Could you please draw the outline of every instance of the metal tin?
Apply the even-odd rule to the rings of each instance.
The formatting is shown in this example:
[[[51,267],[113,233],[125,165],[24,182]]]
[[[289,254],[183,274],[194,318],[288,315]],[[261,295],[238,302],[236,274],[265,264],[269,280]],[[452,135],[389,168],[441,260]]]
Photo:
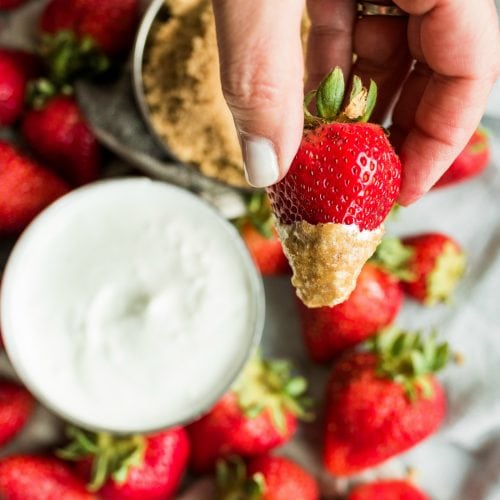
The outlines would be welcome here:
[[[228,233],[241,257],[242,264],[245,268],[251,288],[252,314],[252,319],[245,345],[240,346],[242,350],[238,356],[239,360],[232,371],[227,373],[227,381],[219,387],[213,387],[213,393],[206,397],[204,405],[193,409],[193,413],[187,419],[168,421],[160,428],[131,428],[117,432],[113,429],[90,425],[83,421],[69,415],[56,404],[50,402],[44,393],[39,390],[33,382],[32,376],[27,370],[15,343],[16,327],[10,316],[11,288],[16,278],[16,269],[21,265],[22,255],[30,245],[31,235],[41,227],[46,225],[54,212],[62,210],[72,196],[76,193],[80,196],[82,192],[105,184],[109,185],[126,182],[156,182],[145,179],[126,178],[124,179],[99,181],[73,191],[57,201],[39,215],[25,231],[16,244],[7,263],[2,283],[1,308],[2,331],[5,347],[12,364],[18,375],[33,394],[39,400],[48,408],[62,418],[80,427],[99,432],[108,432],[122,434],[151,433],[186,424],[195,420],[208,411],[232,385],[251,355],[255,352],[260,342],[264,326],[265,310],[265,297],[262,279],[251,258],[237,230],[210,205],[194,195],[182,190],[185,196],[192,196],[198,203],[202,203],[217,218]],[[181,190],[181,188],[162,184],[163,188],[167,190]]]

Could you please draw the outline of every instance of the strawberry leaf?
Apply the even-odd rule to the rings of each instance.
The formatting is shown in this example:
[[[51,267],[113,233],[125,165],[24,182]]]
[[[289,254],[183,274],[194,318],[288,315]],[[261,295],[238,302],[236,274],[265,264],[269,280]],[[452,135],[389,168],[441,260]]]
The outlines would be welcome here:
[[[376,103],[377,97],[377,87],[374,81],[370,79],[370,83],[366,99],[366,104],[364,112],[360,119],[357,121],[362,122],[368,122],[374,109]]]
[[[382,239],[370,261],[379,266],[402,281],[410,281],[414,279],[414,275],[410,268],[412,258],[414,254],[414,250],[410,247],[403,244],[399,238],[386,236]]]
[[[420,332],[405,332],[393,327],[380,333],[365,344],[367,350],[376,354],[378,359],[377,368],[377,374],[382,378],[388,378],[403,385],[409,399],[414,400],[417,395],[416,387],[420,387],[423,397],[429,397],[433,394],[429,376],[443,369],[449,358],[449,349],[447,343],[437,344],[435,332],[424,340]]]
[[[292,364],[286,360],[265,360],[256,355],[245,367],[232,389],[236,393],[240,408],[248,418],[255,418],[267,409],[277,430],[283,434],[287,431],[286,413],[288,412],[303,420],[308,420],[312,418],[310,410],[312,401],[307,396],[307,382],[305,378],[300,376],[294,376]]]
[[[338,114],[344,98],[345,85],[342,70],[337,66],[333,71],[329,73],[321,83],[317,91],[316,98],[316,105],[319,116],[329,121],[330,121],[336,118]]]
[[[126,481],[130,468],[142,465],[147,440],[142,436],[136,435],[126,437],[113,435],[109,433],[95,433],[78,429],[74,427],[69,427],[66,433],[71,440],[65,448],[57,450],[56,455],[65,460],[76,461],[88,458],[91,462],[91,477],[88,486],[89,490],[94,492],[100,489],[110,477],[117,482],[122,483]]]

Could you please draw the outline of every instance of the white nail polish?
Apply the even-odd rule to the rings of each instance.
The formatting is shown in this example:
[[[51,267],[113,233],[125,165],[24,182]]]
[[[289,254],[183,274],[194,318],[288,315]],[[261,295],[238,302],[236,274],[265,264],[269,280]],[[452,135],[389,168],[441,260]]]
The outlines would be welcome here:
[[[279,170],[277,156],[272,143],[268,139],[256,137],[242,136],[243,156],[245,173],[248,183],[255,187],[266,187],[277,182],[279,178]]]

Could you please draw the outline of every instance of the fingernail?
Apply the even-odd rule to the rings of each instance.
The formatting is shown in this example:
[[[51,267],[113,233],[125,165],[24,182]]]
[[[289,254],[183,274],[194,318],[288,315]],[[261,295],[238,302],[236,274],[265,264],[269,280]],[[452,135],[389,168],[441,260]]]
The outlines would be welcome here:
[[[268,139],[257,137],[242,136],[243,158],[246,178],[249,184],[255,187],[266,187],[277,182],[279,178],[279,170],[277,156],[273,145]]]

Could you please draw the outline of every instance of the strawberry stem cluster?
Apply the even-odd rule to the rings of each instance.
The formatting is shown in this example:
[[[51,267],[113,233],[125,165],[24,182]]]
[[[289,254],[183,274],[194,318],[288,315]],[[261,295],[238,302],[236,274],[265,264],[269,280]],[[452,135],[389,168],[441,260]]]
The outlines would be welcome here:
[[[397,277],[402,281],[410,281],[414,279],[414,274],[409,268],[409,264],[414,254],[414,250],[410,247],[403,244],[399,238],[387,236],[382,239],[370,261],[386,270]]]
[[[259,500],[263,498],[265,487],[265,479],[263,475],[257,472],[250,477],[247,476],[247,470],[244,461],[238,457],[231,457],[230,459],[218,461],[216,468],[217,492],[216,500]]]
[[[68,30],[62,30],[54,35],[50,34],[46,34],[42,35],[40,54],[44,60],[49,72],[49,79],[57,85],[62,86],[72,83],[75,79],[83,76],[91,78],[105,73],[110,69],[111,63],[108,57],[104,55],[92,38],[88,36],[77,38],[73,32]]]
[[[269,410],[271,418],[274,424],[280,433],[286,433],[286,411],[304,420],[308,420],[313,417],[309,410],[313,403],[307,395],[307,381],[303,376],[292,375],[293,369],[292,364],[286,360],[264,360],[258,355],[248,363],[232,389],[238,395],[238,403],[244,414],[251,418],[255,418],[265,410]]]
[[[304,112],[305,126],[312,129],[322,123],[339,122],[345,122],[349,123],[360,122],[367,122],[371,115],[375,106],[377,97],[377,86],[372,79],[367,90],[360,79],[356,74],[353,78],[351,90],[348,101],[342,111],[341,109],[345,99],[345,84],[342,71],[339,67],[335,67],[333,71],[326,76],[319,86],[317,90],[313,90],[306,94],[304,101]],[[316,113],[314,116],[308,109],[310,104],[315,97]]]
[[[79,461],[87,459],[92,460],[91,477],[88,486],[90,491],[98,491],[111,476],[119,485],[126,481],[130,468],[140,466],[143,462],[146,445],[146,439],[140,435],[135,435],[127,437],[117,436],[105,432],[95,433],[86,431],[73,427],[68,427],[66,432],[70,442],[66,447],[58,450],[57,455],[64,460]]]
[[[367,341],[366,346],[369,352],[376,354],[378,359],[377,374],[382,378],[388,378],[403,385],[406,393],[410,400],[416,400],[419,388],[425,398],[430,398],[433,394],[433,388],[428,376],[438,372],[445,367],[449,358],[449,347],[447,343],[437,343],[435,332],[424,340],[420,332],[404,332],[394,326],[384,331]]]

